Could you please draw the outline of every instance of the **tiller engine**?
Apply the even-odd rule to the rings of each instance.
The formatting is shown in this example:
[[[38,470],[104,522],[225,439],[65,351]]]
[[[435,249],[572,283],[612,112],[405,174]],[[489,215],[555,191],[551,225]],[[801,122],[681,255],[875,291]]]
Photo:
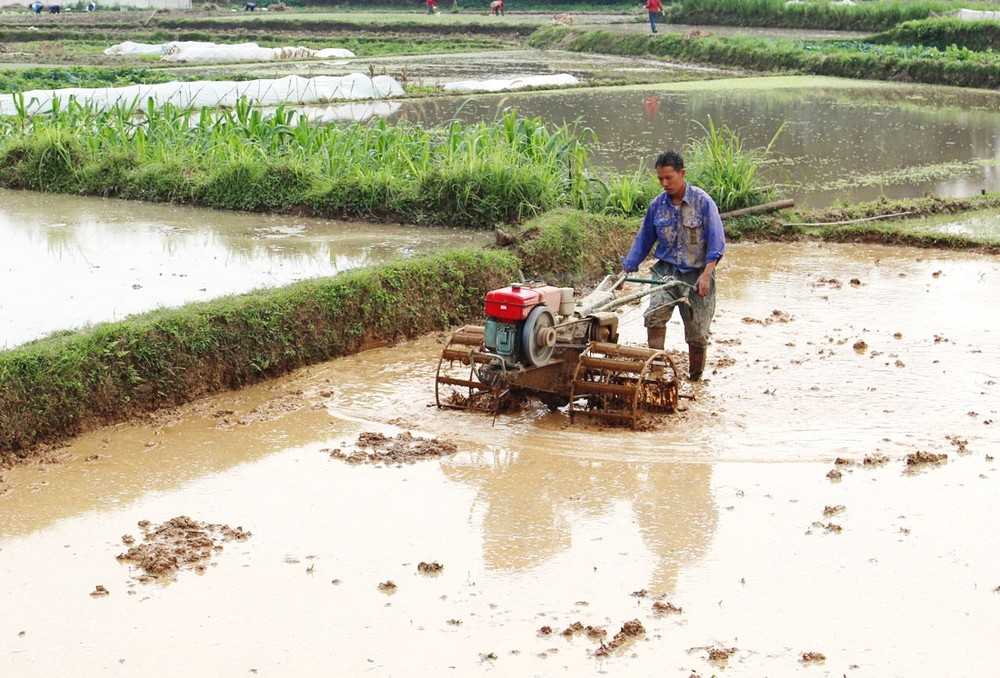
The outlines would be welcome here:
[[[568,405],[571,422],[579,413],[635,428],[643,412],[675,412],[678,398],[678,375],[674,364],[665,351],[618,345],[618,316],[610,310],[652,292],[647,290],[615,299],[615,291],[626,279],[622,276],[607,276],[593,293],[577,301],[574,290],[537,283],[516,283],[487,293],[485,302],[486,324],[464,326],[453,334],[442,353],[436,376],[436,400],[438,407],[481,410],[495,414],[528,397],[535,397],[553,410]],[[669,280],[657,284],[685,284]]]

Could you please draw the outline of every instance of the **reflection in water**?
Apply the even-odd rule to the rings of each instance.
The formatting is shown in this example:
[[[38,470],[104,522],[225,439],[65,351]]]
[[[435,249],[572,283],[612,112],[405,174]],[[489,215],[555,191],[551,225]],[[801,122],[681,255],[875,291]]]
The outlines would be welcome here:
[[[346,222],[281,215],[262,215],[123,201],[0,190],[0,293],[0,349],[51,333],[85,324],[121,319],[130,314],[318,277],[439,248],[485,243],[486,234],[450,229]]]
[[[656,118],[660,108],[660,100],[658,96],[651,94],[645,99],[645,111],[647,120],[652,120]]]
[[[650,166],[658,153],[704,136],[703,126],[710,120],[739,131],[747,148],[765,147],[781,129],[773,150],[782,165],[771,169],[776,183],[792,182],[780,192],[804,205],[825,206],[839,200],[853,201],[920,196],[927,192],[960,197],[994,189],[1000,182],[1000,93],[928,86],[854,82],[828,78],[790,77],[714,81],[628,88],[583,90],[404,102],[399,117],[423,124],[436,124],[455,118],[467,121],[494,120],[505,107],[515,107],[523,116],[540,117],[553,124],[573,124],[595,130],[601,146],[593,154],[594,163],[623,172]]]
[[[600,522],[603,516],[624,508],[630,513],[655,564],[648,587],[655,593],[673,593],[678,570],[703,554],[715,528],[717,516],[710,490],[712,467],[708,464],[637,463],[613,459],[596,460],[581,454],[551,454],[534,448],[487,457],[461,458],[444,463],[445,476],[477,488],[476,502],[482,509],[484,563],[490,569],[515,570],[533,568],[569,549],[577,521]]]

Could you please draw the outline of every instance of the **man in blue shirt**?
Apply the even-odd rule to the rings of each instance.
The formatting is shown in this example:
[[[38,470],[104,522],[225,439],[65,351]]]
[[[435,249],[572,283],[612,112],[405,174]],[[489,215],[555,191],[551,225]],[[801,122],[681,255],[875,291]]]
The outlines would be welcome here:
[[[655,244],[654,255],[658,261],[651,267],[655,278],[674,278],[690,284],[694,289],[691,294],[677,287],[655,291],[650,297],[649,306],[644,316],[649,348],[664,349],[666,326],[675,306],[679,306],[689,350],[689,376],[692,381],[699,381],[704,370],[710,326],[715,310],[715,269],[723,255],[725,244],[723,226],[716,203],[705,191],[686,182],[683,158],[678,153],[669,151],[657,157],[655,165],[658,181],[665,191],[651,201],[642,224],[629,253],[622,261],[625,272],[635,272]],[[677,302],[685,296],[688,304]]]

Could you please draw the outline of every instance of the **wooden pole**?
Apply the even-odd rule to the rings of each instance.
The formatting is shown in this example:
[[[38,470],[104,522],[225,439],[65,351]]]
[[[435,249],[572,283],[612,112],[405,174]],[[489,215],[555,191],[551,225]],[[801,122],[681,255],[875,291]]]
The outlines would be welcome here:
[[[720,214],[722,218],[736,217],[765,212],[770,212],[793,207],[795,203],[793,199],[785,199],[731,211]]]

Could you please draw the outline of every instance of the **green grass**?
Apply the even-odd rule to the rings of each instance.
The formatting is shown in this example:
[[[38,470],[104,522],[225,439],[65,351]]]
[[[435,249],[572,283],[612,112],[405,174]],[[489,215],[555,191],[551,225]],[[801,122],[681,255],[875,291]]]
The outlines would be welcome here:
[[[465,126],[457,122],[436,129],[401,123],[395,126],[380,119],[370,124],[316,125],[282,107],[268,116],[243,101],[229,111],[181,110],[169,105],[151,109],[138,118],[136,105],[105,111],[64,101],[52,115],[32,117],[24,113],[0,121],[0,186],[195,204],[226,209],[265,211],[304,210],[327,216],[351,216],[481,228],[521,220],[563,204],[580,204],[588,185],[582,178],[589,169],[587,141],[567,126],[553,127],[506,111],[497,121]]]
[[[88,68],[75,66],[67,68],[52,68],[6,69],[0,70],[0,92],[7,93],[75,87],[86,88],[109,87],[120,87],[139,83],[152,84],[180,80],[194,79],[194,76],[181,76],[163,71],[143,68]]]
[[[966,3],[959,0],[871,0],[851,5],[836,4],[827,0],[813,0],[799,4],[789,4],[782,0],[683,0],[668,7],[668,18],[671,22],[698,25],[724,25],[789,28],[804,28],[868,32],[883,31],[906,21],[919,20],[964,7],[989,9],[992,5],[981,3]]]

